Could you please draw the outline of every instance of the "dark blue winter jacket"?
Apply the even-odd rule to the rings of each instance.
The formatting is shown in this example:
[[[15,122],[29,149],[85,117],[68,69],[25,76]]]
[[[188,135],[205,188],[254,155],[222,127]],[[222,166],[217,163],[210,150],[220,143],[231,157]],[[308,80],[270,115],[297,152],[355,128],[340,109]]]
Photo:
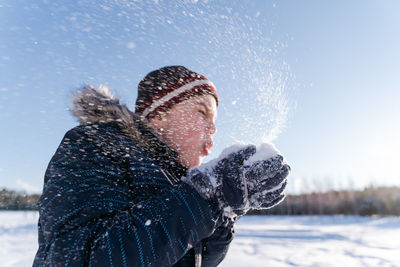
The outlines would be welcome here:
[[[221,218],[221,212],[213,205],[205,200],[193,189],[188,185],[180,182],[180,178],[186,173],[186,169],[176,161],[176,153],[167,147],[143,121],[106,92],[99,92],[87,87],[74,98],[75,107],[73,111],[82,124],[67,132],[55,154],[51,160],[46,171],[43,192],[38,204],[40,216],[38,225],[39,229],[39,248],[32,266],[195,266],[195,247],[202,256],[202,266],[216,266],[223,260],[233,236],[233,226]]]

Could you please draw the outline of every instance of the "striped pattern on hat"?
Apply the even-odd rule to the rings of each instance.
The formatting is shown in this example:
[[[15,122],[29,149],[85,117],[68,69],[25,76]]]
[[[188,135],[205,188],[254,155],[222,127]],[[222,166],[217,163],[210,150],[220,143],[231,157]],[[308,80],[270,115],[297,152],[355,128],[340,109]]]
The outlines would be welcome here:
[[[183,101],[193,96],[208,94],[213,95],[218,105],[218,96],[214,84],[205,77],[182,66],[168,66],[152,72],[151,72],[139,83],[138,90],[138,97],[136,103],[135,112],[145,118],[150,118],[160,112],[164,112],[170,109],[174,105]]]

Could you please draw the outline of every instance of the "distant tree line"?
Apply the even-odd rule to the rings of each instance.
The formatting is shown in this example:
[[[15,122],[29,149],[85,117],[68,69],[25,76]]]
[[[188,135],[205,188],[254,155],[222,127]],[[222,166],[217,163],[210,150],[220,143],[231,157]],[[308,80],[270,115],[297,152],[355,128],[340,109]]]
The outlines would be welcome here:
[[[251,214],[258,215],[337,215],[335,214],[368,216],[377,215],[400,215],[400,187],[369,187],[362,190],[342,190],[338,191],[334,190],[326,192],[295,195],[288,195],[283,202],[269,210],[259,211],[252,211]]]
[[[342,190],[338,191],[334,190],[326,192],[316,193],[311,193],[296,195],[288,195],[282,203],[272,209],[260,211],[251,211],[250,214],[255,215],[335,215],[335,214],[368,216],[375,215],[393,215],[400,216],[400,187],[369,187],[362,190]],[[21,192],[4,189],[0,190],[0,210],[37,210],[37,202],[40,196],[39,194],[28,194]]]
[[[40,196],[39,194],[27,194],[24,192],[12,191],[14,190],[1,189],[0,192],[0,210],[37,210],[37,202]]]

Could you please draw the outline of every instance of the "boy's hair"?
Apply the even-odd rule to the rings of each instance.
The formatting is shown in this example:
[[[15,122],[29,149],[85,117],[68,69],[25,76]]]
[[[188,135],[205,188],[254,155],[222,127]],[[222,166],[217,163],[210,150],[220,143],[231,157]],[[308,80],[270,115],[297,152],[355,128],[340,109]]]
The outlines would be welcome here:
[[[187,99],[193,96],[208,94],[212,95],[215,99],[218,106],[218,96],[214,84],[205,77],[183,66],[167,66],[154,71],[153,71],[146,75],[144,79],[138,84],[138,95],[135,107],[135,112],[144,118],[149,119],[160,113],[166,112],[168,110],[174,105]]]

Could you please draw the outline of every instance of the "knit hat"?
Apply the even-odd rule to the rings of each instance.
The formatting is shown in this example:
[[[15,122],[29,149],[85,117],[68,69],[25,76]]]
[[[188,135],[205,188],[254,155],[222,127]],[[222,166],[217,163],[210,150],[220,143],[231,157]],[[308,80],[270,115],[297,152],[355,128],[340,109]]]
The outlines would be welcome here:
[[[218,106],[218,96],[214,84],[204,76],[197,73],[182,66],[167,66],[154,71],[153,71],[146,75],[144,79],[138,84],[138,95],[135,107],[135,112],[145,118],[152,118],[159,112],[164,112],[170,109],[174,105],[188,99],[193,96],[208,94],[212,95],[215,99]]]

